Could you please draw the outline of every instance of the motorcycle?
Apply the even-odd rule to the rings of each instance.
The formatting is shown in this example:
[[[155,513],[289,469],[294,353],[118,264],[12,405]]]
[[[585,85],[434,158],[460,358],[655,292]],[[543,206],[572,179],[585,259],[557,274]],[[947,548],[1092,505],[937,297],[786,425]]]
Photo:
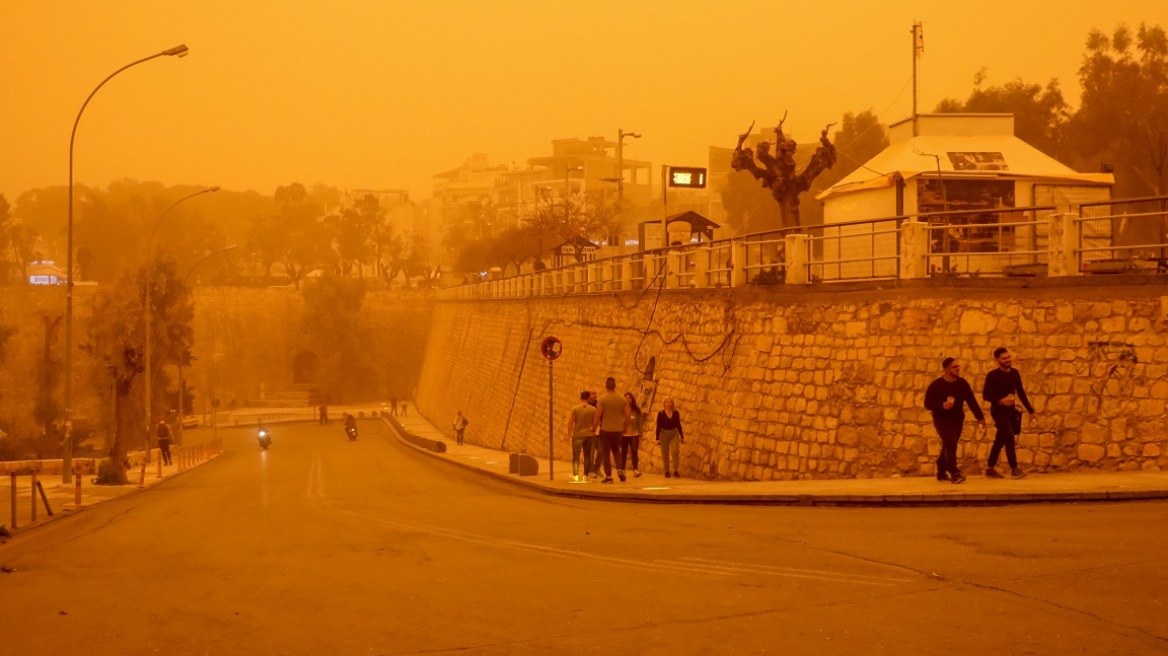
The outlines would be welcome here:
[[[352,441],[356,440],[358,436],[358,431],[356,426],[352,426],[347,428],[346,429],[346,433],[349,439]]]
[[[260,427],[257,432],[257,440],[261,449],[265,450],[272,444],[272,440],[269,431],[265,428]]]

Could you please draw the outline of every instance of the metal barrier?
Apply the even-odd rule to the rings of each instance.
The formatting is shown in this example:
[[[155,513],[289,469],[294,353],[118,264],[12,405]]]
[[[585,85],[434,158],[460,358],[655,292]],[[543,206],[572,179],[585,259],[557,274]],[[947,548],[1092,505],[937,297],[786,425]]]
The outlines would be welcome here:
[[[38,471],[34,468],[9,472],[10,480],[10,525],[12,529],[18,528],[17,498],[18,494],[18,476],[30,475],[30,497],[31,501],[30,514],[30,522],[34,524],[37,520],[37,507],[38,493],[48,515],[52,517],[53,513],[42,485],[38,479]]]
[[[1078,236],[1076,252],[1079,271],[1089,273],[1155,272],[1168,274],[1168,196],[1151,197],[1081,204],[1078,208],[1077,229]]]
[[[440,290],[439,299],[521,298],[531,296],[608,293],[639,290],[649,287],[704,289],[759,284],[783,284],[955,276],[1074,275],[1071,252],[1080,259],[1079,270],[1101,270],[1106,263],[1113,270],[1168,272],[1168,196],[1079,205],[1079,218],[1072,222],[1054,206],[1043,206],[932,212],[770,231],[704,243],[688,244],[568,265],[554,269]],[[1057,268],[1051,270],[1051,253],[1057,253]],[[1059,225],[1059,234],[1052,238],[1051,225]]]

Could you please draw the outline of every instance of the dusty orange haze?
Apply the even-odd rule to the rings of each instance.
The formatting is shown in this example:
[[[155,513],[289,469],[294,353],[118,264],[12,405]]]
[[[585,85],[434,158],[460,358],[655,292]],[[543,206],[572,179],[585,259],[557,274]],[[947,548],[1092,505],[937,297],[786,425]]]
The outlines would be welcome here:
[[[1118,22],[1168,24],[1165,0],[1047,0],[956,2],[629,1],[271,0],[201,0],[192,2],[5,0],[0,15],[0,191],[11,200],[30,188],[67,183],[68,134],[80,105],[98,81],[126,63],[184,42],[191,56],[157,59],[120,74],[95,96],[79,126],[75,170],[78,183],[103,186],[120,177],[273,192],[275,186],[295,181],[351,188],[407,188],[416,199],[429,195],[432,174],[457,166],[475,151],[488,153],[493,162],[510,163],[550,152],[550,139],[615,134],[618,128],[643,132],[644,139],[629,142],[628,156],[660,163],[704,165],[709,145],[729,145],[752,120],[771,125],[789,109],[788,126],[800,142],[812,140],[821,126],[847,112],[871,108],[888,121],[910,114],[911,23],[924,22],[926,50],[920,62],[920,109],[926,112],[945,96],[967,97],[973,75],[985,65],[992,85],[1018,77],[1033,83],[1058,77],[1070,102],[1078,101],[1077,73],[1087,32],[1095,26],[1109,32]]]

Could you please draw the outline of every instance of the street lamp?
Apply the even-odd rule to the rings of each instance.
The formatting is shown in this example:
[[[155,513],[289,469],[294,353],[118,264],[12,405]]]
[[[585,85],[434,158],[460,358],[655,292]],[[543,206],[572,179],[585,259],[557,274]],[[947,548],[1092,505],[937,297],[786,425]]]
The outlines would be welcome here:
[[[621,211],[623,198],[623,138],[628,137],[638,139],[642,136],[638,133],[630,132],[626,132],[622,129],[618,129],[617,156],[617,189],[618,193],[617,202],[617,209],[618,213]]]
[[[75,137],[80,118],[93,96],[111,79],[126,69],[159,57],[166,56],[185,57],[189,52],[187,45],[180,45],[130,63],[116,70],[97,85],[85,100],[78,113],[72,128],[69,149],[69,189],[67,235],[66,306],[65,382],[64,418],[65,432],[65,452],[62,465],[62,477],[64,485],[71,483],[73,446],[71,437],[72,423],[72,353],[73,331],[73,207],[73,156]]]
[[[178,369],[178,404],[179,412],[177,428],[177,442],[180,446],[184,444],[183,437],[183,426],[185,415],[184,404],[183,367],[183,360],[185,353],[185,344],[180,342],[179,356],[177,365]],[[195,263],[188,272],[183,281],[184,288],[186,287],[192,275],[200,265],[213,257],[236,249],[237,245],[232,245],[206,255]]]
[[[145,327],[144,344],[145,419],[147,440],[144,458],[149,462],[150,453],[149,444],[149,437],[152,426],[152,377],[151,320],[152,316],[151,285],[154,272],[150,267],[152,260],[152,245],[157,229],[167,215],[177,206],[187,200],[203,194],[216,192],[220,190],[220,186],[213,186],[184,196],[169,206],[156,221],[152,228],[147,244],[144,306],[143,310]],[[181,387],[180,389],[180,407],[181,405]]]

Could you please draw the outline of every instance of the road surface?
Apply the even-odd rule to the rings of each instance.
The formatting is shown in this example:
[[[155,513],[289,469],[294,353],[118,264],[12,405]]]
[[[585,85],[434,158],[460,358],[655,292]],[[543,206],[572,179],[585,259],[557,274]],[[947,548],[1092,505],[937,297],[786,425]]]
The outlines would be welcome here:
[[[362,420],[360,440],[346,441],[340,425],[275,425],[273,448],[261,452],[248,429],[221,430],[226,452],[205,466],[21,535],[1,548],[0,614],[2,652],[15,656],[47,654],[663,654],[1165,654],[1168,647],[1168,503],[1154,502],[976,508],[805,508],[621,503],[548,497],[434,460],[396,441],[381,422]]]

